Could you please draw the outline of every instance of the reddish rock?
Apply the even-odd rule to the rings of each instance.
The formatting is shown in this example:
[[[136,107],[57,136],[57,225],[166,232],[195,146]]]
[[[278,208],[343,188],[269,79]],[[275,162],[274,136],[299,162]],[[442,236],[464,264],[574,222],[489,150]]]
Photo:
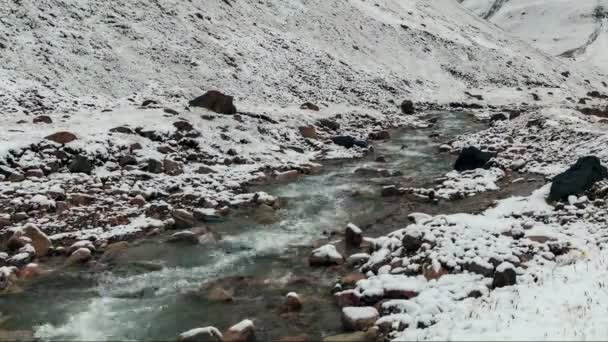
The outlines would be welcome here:
[[[289,292],[286,296],[284,305],[287,312],[297,312],[301,310],[302,308],[302,302],[300,297],[297,293],[293,292]]]
[[[280,173],[276,173],[276,180],[279,182],[286,182],[293,181],[299,178],[300,177],[300,173],[296,170],[291,170],[283,172]]]
[[[27,171],[26,170],[25,177],[28,178],[43,178],[44,176],[44,174],[42,170],[38,169],[32,169]]]
[[[182,164],[172,160],[168,159],[164,159],[163,162],[164,172],[169,175],[174,176],[179,175],[183,173],[183,168]]]
[[[339,307],[351,307],[360,306],[362,302],[361,301],[361,296],[358,290],[346,290],[339,292],[335,293],[334,296],[336,300]]]
[[[51,248],[52,244],[50,240],[45,233],[44,233],[36,226],[32,224],[26,224],[22,229],[23,235],[31,239],[31,243],[35,250],[38,257],[46,256]]]
[[[72,133],[65,131],[61,131],[63,132],[58,132],[46,137],[45,139],[53,141],[59,144],[66,144],[71,142],[77,139],[76,135]]]
[[[31,279],[39,276],[43,273],[39,265],[35,263],[28,263],[24,268],[20,270],[19,275],[20,278],[27,279]]]
[[[447,274],[448,274],[448,272],[443,266],[439,265],[436,267],[432,265],[424,265],[423,268],[423,273],[424,277],[428,280],[436,280]]]
[[[343,285],[350,286],[354,286],[359,280],[366,279],[365,275],[363,273],[359,272],[352,272],[343,277],[341,281]]]
[[[65,265],[74,265],[80,263],[84,263],[90,260],[92,256],[92,254],[90,250],[86,248],[80,248],[73,252],[67,260]]]
[[[317,139],[317,134],[316,130],[314,126],[303,126],[298,128],[301,134],[304,138],[315,139]]]
[[[203,95],[198,97],[188,102],[191,107],[202,107],[220,114],[236,114],[237,110],[233,102],[233,97],[224,94],[218,91],[208,91]]]

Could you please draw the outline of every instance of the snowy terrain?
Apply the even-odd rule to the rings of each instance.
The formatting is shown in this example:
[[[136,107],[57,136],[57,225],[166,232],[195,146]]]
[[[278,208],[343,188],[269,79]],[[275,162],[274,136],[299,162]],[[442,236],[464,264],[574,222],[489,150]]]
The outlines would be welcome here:
[[[551,55],[574,60],[584,67],[594,67],[605,77],[608,73],[608,58],[605,53],[608,48],[608,1],[602,0],[579,0],[575,2],[567,0],[538,1],[518,0],[457,0],[465,6],[484,18],[546,52]]]
[[[244,206],[280,207],[280,200],[263,192],[251,193],[252,185],[290,182],[320,170],[320,161],[364,156],[369,142],[393,128],[429,126],[420,116],[403,114],[399,104],[410,99],[422,114],[430,110],[468,110],[490,123],[489,129],[445,142],[440,150],[455,153],[471,145],[497,154],[492,168],[448,173],[430,189],[398,188],[396,192],[416,195],[422,200],[452,201],[499,189],[500,184],[526,181],[512,178],[514,171],[546,177],[548,183],[529,196],[507,198],[478,214],[427,215],[419,212],[389,235],[365,239],[371,250],[344,256],[348,268],[355,257],[366,277],[340,293],[354,302],[343,310],[353,321],[373,319],[383,335],[398,339],[602,339],[606,337],[604,296],[607,186],[606,182],[561,204],[546,202],[552,178],[584,156],[595,155],[606,165],[607,121],[607,21],[602,1],[444,0],[375,0],[160,1],[20,0],[0,5],[0,243],[9,253],[0,250],[0,296],[13,283],[29,277],[32,263],[45,260],[38,247],[50,243],[48,255],[87,259],[113,242],[141,238],[177,228],[190,228]],[[234,97],[238,114],[226,115],[188,106],[188,101],[214,88]],[[317,250],[317,257],[343,259],[339,250],[330,245]],[[184,338],[199,334],[221,335],[217,329],[206,328],[184,332]],[[34,237],[23,231],[29,222],[41,229]]]

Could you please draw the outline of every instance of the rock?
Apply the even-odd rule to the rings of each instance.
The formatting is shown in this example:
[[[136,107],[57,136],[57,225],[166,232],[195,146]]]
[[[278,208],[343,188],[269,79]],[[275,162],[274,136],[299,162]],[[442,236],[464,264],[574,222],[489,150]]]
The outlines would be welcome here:
[[[517,277],[513,264],[506,262],[501,263],[496,269],[493,280],[492,284],[492,288],[498,288],[515,285],[517,281],[516,280]]]
[[[393,176],[389,170],[385,169],[379,169],[367,167],[361,167],[354,170],[354,173],[365,177],[372,177],[376,178],[383,177],[389,177]]]
[[[92,254],[90,250],[87,248],[79,248],[71,254],[69,258],[67,259],[66,264],[68,266],[74,265],[80,263],[84,263],[88,261],[92,258]]]
[[[375,161],[379,163],[386,163],[387,161],[387,160],[386,156],[382,155],[380,155],[376,157]]]
[[[373,307],[344,307],[342,310],[342,321],[344,329],[348,331],[363,331],[370,327],[374,326],[375,322],[379,319],[379,312]]]
[[[52,119],[49,116],[43,115],[39,116],[38,116],[33,119],[33,123],[42,123],[49,124],[53,123]]]
[[[432,216],[427,214],[421,213],[412,213],[408,215],[408,219],[412,222],[418,224],[420,224],[432,218]]]
[[[156,105],[159,103],[156,101],[151,99],[147,99],[143,101],[141,105],[142,107],[146,107],[150,105]]]
[[[173,123],[173,126],[179,131],[190,131],[193,129],[193,125],[186,121],[177,121]]]
[[[179,115],[179,112],[178,111],[171,108],[164,108],[163,111],[165,113],[173,115]]]
[[[58,132],[48,136],[45,139],[53,141],[59,144],[66,144],[71,142],[77,139],[76,135],[72,133],[65,131],[61,131],[63,132]]]
[[[41,275],[42,274],[42,270],[38,263],[28,263],[24,268],[19,271],[19,277],[23,279],[30,279],[35,278]]]
[[[337,122],[333,120],[329,119],[320,119],[317,121],[317,125],[321,127],[326,128],[331,130],[336,131],[340,129],[340,124]]]
[[[345,233],[345,240],[348,246],[359,247],[361,244],[363,240],[362,231],[360,228],[355,225],[351,223],[349,223],[346,228]]]
[[[217,172],[213,169],[209,167],[205,166],[200,166],[195,172],[199,174],[208,174],[215,173]]]
[[[416,252],[419,250],[423,243],[422,237],[420,236],[415,232],[407,232],[404,236],[402,240],[402,242],[403,246],[406,251],[411,253]]]
[[[71,162],[68,166],[69,171],[73,173],[81,173],[90,174],[94,168],[90,160],[86,157],[79,155],[77,155]]]
[[[198,328],[190,330],[180,334],[177,341],[184,342],[223,342],[223,336],[217,328],[213,327],[205,327],[203,328]]]
[[[390,134],[388,131],[384,130],[381,131],[369,133],[369,139],[372,140],[386,140],[390,139]]]
[[[442,152],[450,152],[452,150],[452,146],[446,144],[442,144],[444,145],[439,146],[439,151]]]
[[[378,329],[371,328],[366,331],[361,331],[350,333],[342,334],[331,336],[326,337],[322,342],[376,342],[378,337]]]
[[[304,102],[300,107],[300,109],[305,110],[319,111],[320,110],[319,106],[316,105],[310,102]]]
[[[381,196],[384,197],[400,196],[400,191],[398,187],[394,185],[389,185],[387,186],[383,186],[381,190]]]
[[[42,170],[38,169],[31,169],[26,171],[25,176],[27,178],[43,178],[44,176],[44,174]]]
[[[125,241],[121,241],[109,245],[106,247],[104,253],[99,261],[109,263],[113,263],[120,259],[125,253],[129,247],[129,243]]]
[[[305,334],[300,334],[302,335],[290,336],[286,336],[279,339],[278,342],[311,342],[310,336],[309,336]]]
[[[206,297],[209,301],[218,302],[229,302],[233,301],[233,295],[227,290],[223,288],[218,285],[211,287],[207,292],[207,296]]]
[[[445,268],[440,265],[436,265],[428,264],[430,265],[425,265],[422,267],[423,271],[423,275],[428,281],[432,280],[436,280],[447,274],[448,274],[448,272]]]
[[[129,166],[130,165],[137,165],[138,163],[137,159],[133,156],[131,155],[124,155],[119,158],[118,163],[121,167]]]
[[[25,181],[25,176],[23,174],[16,172],[14,173],[13,173],[8,177],[8,181],[13,182],[22,182],[24,179]]]
[[[166,242],[169,243],[176,243],[187,244],[196,245],[199,243],[199,239],[197,235],[191,231],[185,230],[187,231],[183,231],[172,234],[171,237],[168,238]]]
[[[85,248],[92,252],[94,252],[96,249],[94,245],[91,241],[87,240],[81,240],[74,243],[67,249],[67,253],[71,255],[73,253],[79,249]]]
[[[225,332],[223,342],[255,342],[255,330],[253,322],[247,319],[231,327]]]
[[[357,146],[363,148],[367,148],[368,144],[366,141],[355,139],[354,137],[348,136],[338,136],[332,138],[333,143],[335,144],[349,149],[355,146]]]
[[[19,292],[19,289],[17,285],[18,271],[17,267],[8,267],[4,266],[0,268],[0,295],[4,294],[8,294],[12,293]],[[4,341],[1,334],[0,335],[0,340]]]
[[[360,306],[362,302],[361,299],[361,294],[356,290],[347,290],[339,292],[334,294],[338,306],[343,308],[346,307],[355,307]]]
[[[175,221],[175,225],[179,228],[189,228],[194,226],[196,222],[195,221],[194,215],[190,212],[186,210],[182,209],[177,209],[172,212],[172,217]]]
[[[7,261],[8,264],[19,268],[23,267],[29,263],[33,260],[36,252],[34,247],[30,244],[26,244],[26,245],[20,248],[15,255],[11,256]]]
[[[499,113],[495,114],[490,117],[490,122],[504,121],[509,119],[508,118],[505,114]]]
[[[300,134],[305,138],[313,139],[317,139],[317,134],[316,130],[314,126],[302,126],[300,127],[299,128]]]
[[[147,163],[144,169],[144,171],[151,173],[157,174],[162,173],[163,169],[163,163],[155,159],[151,158],[147,160]]]
[[[194,107],[202,107],[217,113],[222,114],[236,114],[237,110],[233,103],[233,97],[224,94],[218,91],[208,91],[203,95],[198,97],[193,100],[189,101],[189,106]]]
[[[341,254],[337,250],[335,246],[330,244],[328,244],[314,250],[309,258],[309,262],[310,266],[327,266],[338,265],[343,264],[344,260]]]
[[[130,134],[134,134],[134,132],[131,128],[124,126],[121,126],[117,127],[110,129],[110,132],[115,133]]]
[[[413,102],[409,100],[404,100],[401,104],[400,106],[402,113],[407,115],[411,115],[415,113],[415,107]]]
[[[10,225],[11,223],[11,219],[10,215],[6,214],[0,214],[0,229],[1,229]]]
[[[301,310],[302,308],[302,302],[300,297],[297,293],[293,292],[291,292],[286,295],[284,305],[287,312],[297,312]]]
[[[163,162],[164,172],[169,175],[174,176],[180,175],[180,174],[184,173],[182,164],[172,160],[168,159],[164,159]]]
[[[260,204],[255,210],[254,215],[254,219],[256,223],[261,224],[271,224],[275,223],[278,219],[274,208],[267,204]]]
[[[26,224],[22,229],[23,235],[31,239],[31,243],[35,250],[38,257],[42,257],[47,255],[52,245],[51,241],[46,234],[41,231],[38,227],[33,224]]]
[[[468,170],[472,170],[485,167],[490,160],[495,157],[495,154],[487,152],[483,152],[475,147],[468,147],[462,150],[454,166],[454,169],[460,172]]]
[[[341,282],[343,285],[350,286],[355,286],[358,281],[366,278],[364,274],[360,272],[352,272],[346,275],[347,276],[342,277]],[[356,305],[347,305],[350,306],[358,306]]]
[[[288,170],[290,171],[281,172],[277,172],[275,175],[276,180],[279,182],[288,182],[296,180],[301,176],[300,172],[296,170]]]
[[[6,244],[6,247],[9,252],[14,252],[22,248],[29,243],[32,243],[31,239],[28,238],[22,235],[23,233],[19,231],[20,232],[15,232],[8,240]]]
[[[578,195],[590,189],[598,181],[608,178],[608,172],[607,168],[603,166],[598,158],[594,156],[581,157],[573,166],[566,171],[556,176],[553,180],[549,196],[549,201],[567,200],[569,195]]]

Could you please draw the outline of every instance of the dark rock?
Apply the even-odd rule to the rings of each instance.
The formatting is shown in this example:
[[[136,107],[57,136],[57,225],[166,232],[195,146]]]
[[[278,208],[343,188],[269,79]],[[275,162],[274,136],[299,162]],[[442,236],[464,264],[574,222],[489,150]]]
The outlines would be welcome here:
[[[169,108],[164,108],[163,111],[164,112],[168,114],[175,115],[179,115],[179,112],[173,109]]]
[[[409,100],[404,100],[401,104],[400,106],[402,113],[407,115],[411,115],[415,113],[415,107],[413,102]]]
[[[358,247],[360,246],[363,241],[363,237],[362,232],[360,228],[351,223],[349,223],[345,231],[345,241],[349,246]]]
[[[209,91],[201,96],[195,99],[190,101],[189,104],[192,107],[202,107],[221,114],[236,114],[237,110],[233,103],[233,97],[224,94],[218,91]]]
[[[338,136],[332,138],[333,143],[340,146],[347,148],[351,148],[355,146],[357,146],[363,148],[367,148],[368,145],[366,141],[355,139],[354,137],[348,136]]]
[[[492,284],[492,288],[500,288],[515,285],[517,281],[517,276],[515,271],[512,267],[508,267],[503,269],[499,266],[499,269],[495,272]]]
[[[389,197],[398,196],[400,195],[400,191],[397,186],[393,185],[388,185],[390,186],[384,186],[381,191],[381,196],[384,197]]]
[[[300,106],[301,109],[306,110],[318,111],[320,110],[319,106],[316,105],[310,102],[306,102]]]
[[[565,172],[556,176],[553,180],[549,197],[550,201],[567,200],[568,196],[581,194],[591,188],[598,181],[608,178],[608,169],[602,165],[599,159],[593,155],[581,158]]]
[[[60,132],[58,132],[48,136],[45,139],[53,141],[60,144],[66,144],[71,142],[77,139],[76,135],[72,133],[64,131]]]
[[[183,173],[183,167],[181,163],[169,159],[165,159],[164,161],[163,159],[163,165],[165,173],[169,175],[174,176],[179,175]]]
[[[468,170],[472,170],[485,167],[488,162],[496,155],[489,152],[483,152],[475,147],[468,147],[462,150],[454,166],[454,169],[460,172]]]
[[[340,129],[340,124],[333,120],[329,119],[320,119],[317,121],[317,125],[321,127],[328,128],[328,129],[336,131]]]
[[[118,126],[120,127],[117,127],[110,129],[110,132],[116,133],[129,134],[134,134],[134,132],[131,128],[123,126]]]
[[[159,161],[155,159],[151,158],[149,159],[148,159],[146,167],[144,169],[146,172],[158,174],[158,173],[162,173],[163,169],[163,164]]]
[[[90,160],[86,157],[77,154],[71,162],[68,167],[69,171],[73,173],[81,173],[90,174],[94,167]]]
[[[422,245],[423,241],[421,237],[410,233],[406,233],[403,238],[402,241],[403,246],[407,252],[413,253],[418,251]]]
[[[381,131],[369,133],[369,139],[372,140],[386,140],[390,139],[390,134],[388,131],[384,130]]]
[[[137,160],[134,156],[128,155],[124,155],[119,158],[118,162],[121,167],[124,167],[130,165],[137,165]]]
[[[541,100],[539,95],[535,93],[533,93],[531,94],[533,98],[535,101],[539,101]]]
[[[173,126],[179,131],[191,131],[193,128],[192,124],[186,121],[177,121],[173,123]]]
[[[491,116],[490,121],[490,122],[503,121],[508,120],[507,116],[505,114],[499,113]]]
[[[33,119],[33,123],[43,123],[50,124],[53,122],[51,118],[48,116],[43,115],[41,116],[36,117]]]
[[[146,99],[148,100],[144,100],[141,105],[142,107],[146,107],[150,105],[154,105],[158,104],[158,102],[154,100]]]

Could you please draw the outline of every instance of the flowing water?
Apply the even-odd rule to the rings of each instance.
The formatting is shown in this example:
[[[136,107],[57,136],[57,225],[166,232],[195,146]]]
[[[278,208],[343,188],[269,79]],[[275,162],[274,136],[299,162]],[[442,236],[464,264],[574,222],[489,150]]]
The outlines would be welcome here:
[[[310,334],[314,339],[341,332],[339,311],[332,303],[330,292],[338,274],[336,269],[312,269],[306,264],[311,244],[325,238],[331,241],[332,232],[343,231],[348,222],[363,225],[383,215],[383,200],[379,194],[380,185],[407,181],[422,184],[452,169],[453,157],[438,153],[438,142],[429,137],[429,133],[438,132],[442,141],[458,134],[480,130],[485,126],[464,113],[436,113],[439,122],[432,128],[394,132],[391,141],[375,144],[376,154],[386,155],[387,163],[375,163],[374,157],[326,165],[322,173],[305,177],[294,183],[264,186],[260,189],[285,200],[285,205],[277,213],[277,222],[269,224],[256,223],[251,212],[241,211],[210,227],[223,238],[216,244],[187,246],[163,243],[161,239],[146,240],[129,249],[125,266],[102,272],[85,270],[56,273],[29,284],[22,294],[0,298],[0,312],[11,317],[1,328],[11,330],[34,330],[37,337],[50,340],[175,340],[179,333],[196,327],[215,326],[222,330],[246,318],[253,319],[256,325],[256,333],[261,340],[275,340],[287,335]],[[202,283],[214,281],[233,293],[234,301],[226,303],[211,301],[200,288]],[[292,291],[298,292],[305,302],[300,314],[282,314],[280,308],[285,294]],[[403,176],[396,178],[377,178],[355,174],[354,170],[361,167],[383,168],[402,172]],[[162,269],[150,271],[150,263],[162,265]]]

